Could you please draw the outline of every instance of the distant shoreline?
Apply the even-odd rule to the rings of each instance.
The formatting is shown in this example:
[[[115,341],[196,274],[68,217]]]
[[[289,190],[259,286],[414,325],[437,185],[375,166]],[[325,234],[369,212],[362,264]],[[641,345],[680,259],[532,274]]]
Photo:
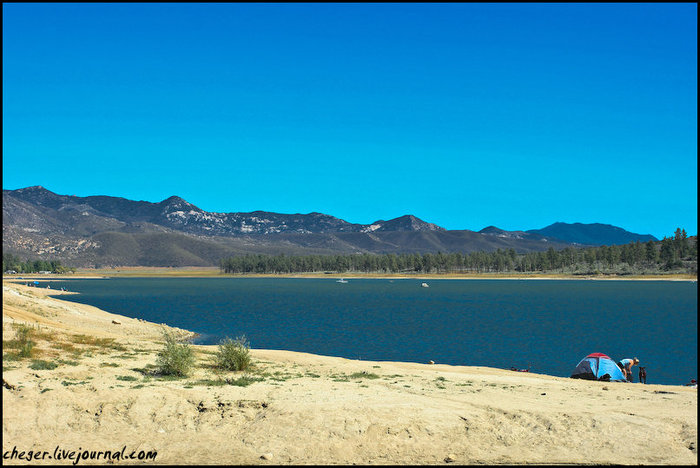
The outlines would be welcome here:
[[[682,281],[697,282],[697,275],[683,274],[653,275],[631,275],[627,276],[613,275],[583,275],[559,274],[523,274],[489,273],[473,274],[449,273],[443,274],[433,273],[429,274],[383,273],[323,273],[247,274],[224,274],[216,267],[180,267],[176,268],[160,267],[122,267],[111,269],[79,269],[75,273],[63,274],[41,274],[35,273],[11,275],[3,275],[3,280],[40,279],[45,281],[52,280],[114,277],[198,277],[221,278],[312,278],[319,279],[323,278],[332,279],[404,279],[427,280],[453,279],[464,280],[483,280],[487,279],[508,280],[581,280],[654,281]]]

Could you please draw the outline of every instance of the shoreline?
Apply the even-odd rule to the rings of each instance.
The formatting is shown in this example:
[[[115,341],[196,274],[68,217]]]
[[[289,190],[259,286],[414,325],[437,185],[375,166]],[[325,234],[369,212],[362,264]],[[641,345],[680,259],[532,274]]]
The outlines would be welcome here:
[[[165,380],[150,371],[161,345],[161,325],[106,312],[95,307],[61,300],[61,292],[3,281],[3,450],[51,450],[57,446],[68,449],[106,450],[123,447],[158,451],[157,464],[518,464],[697,464],[697,389],[674,385],[611,383],[588,381],[485,367],[384,361],[365,361],[279,350],[250,349],[254,365],[248,372],[217,371],[209,364],[216,345],[192,345],[198,361],[190,377]],[[57,367],[30,368],[31,360],[6,360],[8,344],[15,338],[13,323],[29,323],[36,327],[38,360],[56,363]],[[609,443],[625,437],[646,441],[643,445]]]
[[[323,272],[313,273],[257,274],[225,274],[215,267],[204,267],[198,268],[186,267],[178,268],[156,267],[123,267],[123,268],[91,270],[87,269],[78,270],[74,273],[60,274],[43,274],[33,273],[9,275],[3,275],[3,280],[42,279],[46,280],[104,278],[114,278],[131,277],[135,278],[148,277],[166,278],[171,277],[194,278],[198,277],[207,278],[273,278],[338,279],[342,278],[351,279],[384,279],[393,280],[400,279],[433,280],[447,279],[462,280],[569,280],[602,281],[680,281],[697,282],[697,275],[685,274],[653,275],[582,275],[560,274],[518,274],[496,273],[469,274],[453,273],[411,274],[399,273],[395,274],[385,273],[359,273],[355,272],[341,273],[327,273]]]

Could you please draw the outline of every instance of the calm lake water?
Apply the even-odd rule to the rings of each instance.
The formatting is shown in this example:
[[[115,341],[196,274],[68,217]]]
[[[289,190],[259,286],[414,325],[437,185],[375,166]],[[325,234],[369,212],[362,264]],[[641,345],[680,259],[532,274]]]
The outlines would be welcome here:
[[[421,279],[349,279],[346,285],[331,279],[185,278],[114,278],[52,282],[51,288],[63,287],[82,294],[60,297],[65,300],[93,305],[114,313],[183,328],[200,333],[199,344],[216,344],[223,337],[247,336],[253,348],[290,350],[355,359],[423,362],[504,368],[528,368],[535,372],[568,377],[578,362],[590,352],[603,352],[616,360],[637,356],[647,368],[648,383],[684,384],[697,377],[697,283],[654,281],[529,280],[429,280],[429,288],[420,287]]]

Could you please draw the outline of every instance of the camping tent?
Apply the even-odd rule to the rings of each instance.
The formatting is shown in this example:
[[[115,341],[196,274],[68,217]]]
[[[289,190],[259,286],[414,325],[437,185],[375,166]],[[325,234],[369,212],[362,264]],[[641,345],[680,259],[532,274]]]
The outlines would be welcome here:
[[[571,378],[576,378],[590,380],[617,381],[626,381],[625,377],[621,370],[613,360],[607,355],[600,353],[591,353],[580,361],[572,373]]]

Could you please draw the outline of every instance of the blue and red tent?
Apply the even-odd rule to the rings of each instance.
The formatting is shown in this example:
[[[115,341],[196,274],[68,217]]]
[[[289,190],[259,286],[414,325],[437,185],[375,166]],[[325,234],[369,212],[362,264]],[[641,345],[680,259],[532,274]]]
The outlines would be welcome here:
[[[602,353],[591,353],[580,361],[572,373],[571,378],[576,378],[590,380],[615,381],[626,381],[623,373],[616,363],[608,356]]]

